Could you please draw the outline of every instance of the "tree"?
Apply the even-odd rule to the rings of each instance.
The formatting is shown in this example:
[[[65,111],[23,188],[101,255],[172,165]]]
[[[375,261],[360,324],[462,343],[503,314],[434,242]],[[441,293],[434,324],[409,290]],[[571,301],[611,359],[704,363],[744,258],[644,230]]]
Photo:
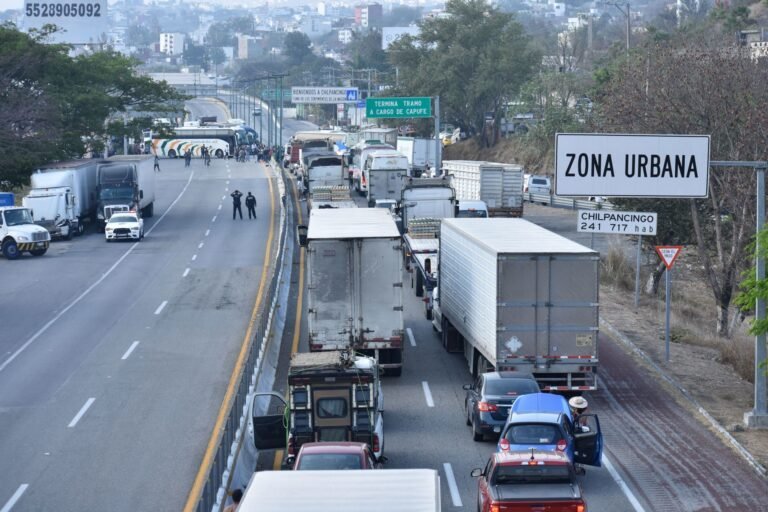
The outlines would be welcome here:
[[[390,67],[386,59],[386,52],[381,48],[382,42],[382,36],[380,32],[376,31],[371,31],[363,35],[354,34],[353,39],[349,47],[350,59],[350,63],[353,69],[376,69],[382,71],[388,70]]]
[[[734,45],[731,37],[716,38],[709,32],[700,35],[683,34],[668,41],[651,42],[644,48],[620,60],[619,71],[610,73],[601,93],[599,129],[606,132],[643,133],[707,134],[711,136],[710,153],[712,160],[765,160],[768,155],[768,111],[762,107],[768,100],[768,63],[763,59],[752,59],[748,50]],[[679,233],[682,239],[692,238],[716,303],[716,325],[718,334],[727,337],[729,308],[739,274],[746,264],[745,249],[755,224],[755,174],[746,170],[714,168],[710,172],[709,195],[707,199],[689,200],[686,214],[692,227],[692,233]]]
[[[308,36],[302,32],[289,32],[285,37],[284,41],[285,55],[291,64],[295,65],[300,63],[312,54],[311,47],[311,42]]]
[[[419,20],[422,14],[422,9],[417,7],[411,7],[394,5],[389,13],[384,14],[382,21],[382,26],[394,26],[398,27],[407,26]]]
[[[420,24],[420,34],[416,38],[405,36],[392,43],[389,50],[390,60],[398,70],[399,84],[396,92],[408,95],[440,96],[441,109],[448,113],[448,120],[477,132],[483,132],[485,112],[493,112],[498,119],[503,104],[518,93],[520,88],[532,75],[539,60],[538,54],[529,46],[522,26],[512,14],[503,13],[492,7],[484,0],[449,0],[446,5],[447,17],[425,19]]]
[[[135,73],[136,61],[110,51],[81,55],[73,59],[68,56],[69,46],[44,43],[53,28],[49,27],[28,34],[20,32],[13,25],[2,25],[0,29],[0,152],[3,156],[5,165],[0,168],[0,182],[5,182],[14,187],[26,183],[33,167],[55,160],[77,158],[90,149],[98,149],[105,136],[105,124],[111,116],[129,111],[162,112],[179,110],[178,103],[185,98],[167,84],[155,82],[148,77]]]

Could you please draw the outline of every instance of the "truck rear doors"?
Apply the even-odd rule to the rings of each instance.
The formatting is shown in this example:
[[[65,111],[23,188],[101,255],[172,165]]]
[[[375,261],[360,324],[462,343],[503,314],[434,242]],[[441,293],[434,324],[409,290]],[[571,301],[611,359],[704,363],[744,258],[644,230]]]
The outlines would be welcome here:
[[[313,240],[309,251],[308,296],[309,343],[310,351],[340,349],[347,348],[353,339],[353,322],[355,317],[353,309],[353,280],[352,241],[344,240],[325,239],[323,240]]]

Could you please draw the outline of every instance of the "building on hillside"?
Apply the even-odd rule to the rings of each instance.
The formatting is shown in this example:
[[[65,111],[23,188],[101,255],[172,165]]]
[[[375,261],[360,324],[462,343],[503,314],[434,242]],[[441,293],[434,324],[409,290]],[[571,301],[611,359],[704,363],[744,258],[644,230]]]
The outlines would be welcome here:
[[[353,31],[350,29],[340,29],[338,32],[338,40],[343,44],[348,44],[352,42],[353,36]]]
[[[383,12],[382,5],[375,2],[374,4],[360,5],[355,6],[354,15],[356,25],[366,28],[376,28],[382,26]]]
[[[320,16],[307,16],[302,18],[298,29],[305,34],[311,39],[315,39],[333,31],[332,23],[332,19]]]
[[[185,34],[181,33],[160,33],[160,52],[169,55],[179,55],[184,52],[185,40]]]

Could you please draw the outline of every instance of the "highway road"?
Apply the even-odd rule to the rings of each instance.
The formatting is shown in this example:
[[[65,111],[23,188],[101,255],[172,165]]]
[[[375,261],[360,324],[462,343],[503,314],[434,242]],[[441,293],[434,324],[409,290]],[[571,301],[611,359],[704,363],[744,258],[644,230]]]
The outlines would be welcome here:
[[[747,465],[695,419],[690,411],[679,406],[663,388],[610,338],[601,334],[601,390],[588,395],[592,411],[599,415],[607,444],[603,468],[588,468],[585,476],[580,478],[590,511],[618,512],[692,511],[707,510],[740,511],[761,509],[768,497],[765,484]],[[385,451],[388,468],[433,468],[441,473],[443,510],[471,511],[476,509],[477,483],[470,475],[471,469],[484,466],[495,446],[494,442],[474,442],[465,421],[463,384],[471,382],[463,356],[445,352],[424,313],[423,303],[414,294],[410,274],[404,273],[405,326],[407,331],[406,360],[402,378],[385,378]],[[618,241],[613,236],[580,234],[575,232],[575,213],[526,204],[526,218],[556,232],[604,252]],[[289,318],[283,341],[283,357],[275,388],[281,394],[285,392],[285,369],[291,346],[297,344],[299,352],[308,350],[305,339],[306,318]],[[278,463],[273,454],[265,453],[259,460],[259,469],[271,469]],[[298,336],[293,326],[300,326],[301,332]],[[296,286],[300,278],[296,276],[291,282]]]
[[[163,160],[157,176],[155,217],[146,220],[146,238],[140,243],[105,243],[103,234],[92,232],[68,242],[54,242],[46,256],[10,261],[0,258],[3,292],[0,296],[0,474],[0,510],[6,511],[181,510],[197,471],[252,312],[263,269],[266,243],[279,204],[262,165],[214,159],[208,169],[197,159],[186,169],[182,160]],[[256,220],[237,220],[231,220],[231,191],[253,192],[258,202]],[[196,114],[209,109],[206,102],[187,105]]]

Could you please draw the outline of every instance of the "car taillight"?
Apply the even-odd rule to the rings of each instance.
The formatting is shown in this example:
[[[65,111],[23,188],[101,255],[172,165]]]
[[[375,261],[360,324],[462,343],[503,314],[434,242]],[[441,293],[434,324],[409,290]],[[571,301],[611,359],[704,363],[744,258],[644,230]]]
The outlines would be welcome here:
[[[491,504],[490,507],[489,512],[500,512],[500,505],[496,504]]]
[[[380,450],[380,443],[378,434],[374,433],[373,436],[373,451],[375,452],[379,452]]]
[[[510,443],[509,442],[506,438],[502,438],[499,442],[499,447],[500,447],[502,451],[509,451],[510,447]]]
[[[587,509],[585,504],[579,504],[581,505],[577,505],[575,512],[587,512]]]
[[[562,439],[558,441],[556,445],[556,450],[561,452],[565,451],[567,445],[565,440],[563,439]]]
[[[478,410],[481,412],[496,412],[498,409],[496,405],[488,402],[487,402],[482,401],[478,402]]]

